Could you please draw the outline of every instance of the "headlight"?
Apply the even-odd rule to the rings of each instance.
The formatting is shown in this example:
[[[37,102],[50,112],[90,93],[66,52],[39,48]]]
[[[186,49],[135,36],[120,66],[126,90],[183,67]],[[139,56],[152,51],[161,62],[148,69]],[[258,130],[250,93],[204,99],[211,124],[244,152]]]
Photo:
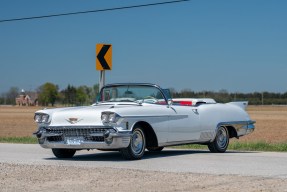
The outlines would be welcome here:
[[[36,114],[34,118],[35,122],[40,123],[42,120],[42,116],[38,114]]]
[[[115,113],[111,113],[109,116],[109,120],[108,118],[109,122],[113,122],[113,124],[116,120],[116,114]]]
[[[101,119],[103,123],[118,123],[116,122],[120,119],[120,115],[116,114],[118,113],[110,112],[102,112]]]
[[[101,118],[103,122],[108,123],[108,114],[104,113],[102,113]]]
[[[42,122],[44,123],[48,123],[49,119],[49,115],[45,114],[43,115],[42,116]]]
[[[47,114],[37,113],[39,114],[35,114],[34,118],[35,122],[40,123],[48,123],[49,121],[49,115]]]

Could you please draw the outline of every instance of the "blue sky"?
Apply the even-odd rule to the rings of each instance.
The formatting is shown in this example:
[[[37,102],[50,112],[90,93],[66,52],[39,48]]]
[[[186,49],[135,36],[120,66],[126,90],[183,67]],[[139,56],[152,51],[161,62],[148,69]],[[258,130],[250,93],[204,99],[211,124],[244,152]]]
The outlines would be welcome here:
[[[158,6],[70,16],[33,20],[0,23],[0,93],[7,91],[12,85],[27,90],[33,90],[46,82],[56,83],[62,90],[69,84],[77,86],[82,85],[91,86],[99,82],[99,71],[95,71],[95,47],[97,43],[113,44],[113,70],[106,72],[106,83],[133,82],[144,82],[155,83],[165,88],[171,87],[177,90],[188,89],[199,91],[205,90],[214,91],[225,89],[231,92],[249,92],[260,91],[287,92],[287,0],[192,0],[188,2]],[[160,2],[165,0],[99,0],[95,1],[57,0],[42,1],[36,0],[0,0],[0,20],[6,19],[82,11]]]

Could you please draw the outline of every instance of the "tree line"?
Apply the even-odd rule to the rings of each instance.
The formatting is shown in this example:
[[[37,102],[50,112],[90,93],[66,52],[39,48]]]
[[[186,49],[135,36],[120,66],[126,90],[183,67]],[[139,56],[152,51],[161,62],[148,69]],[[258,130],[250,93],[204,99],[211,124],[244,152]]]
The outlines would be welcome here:
[[[39,104],[44,106],[48,106],[50,103],[53,107],[54,104],[58,104],[66,106],[74,106],[74,105],[78,106],[89,105],[95,102],[96,97],[99,91],[99,87],[98,84],[95,85],[91,87],[85,86],[81,86],[77,87],[70,85],[69,85],[64,89],[60,91],[59,90],[58,86],[51,83],[45,83],[45,84],[39,87],[37,91],[38,92],[38,96]]]
[[[49,82],[48,82],[36,88],[35,92],[37,92],[38,98],[38,104],[41,106],[50,106],[48,105],[54,106],[55,104],[67,106],[75,106],[89,105],[95,102],[96,97],[99,91],[98,83],[91,87],[85,86],[79,86],[77,87],[72,85],[68,85],[65,89],[61,90],[60,91],[59,86]],[[15,98],[18,97],[21,91],[18,87],[11,87],[6,93],[2,93],[0,97],[0,105],[15,105]],[[29,94],[29,92],[26,93]]]
[[[60,91],[59,86],[52,83],[47,82],[36,89],[38,96],[38,104],[42,106],[54,106],[55,104],[59,105],[70,106],[75,106],[90,105],[96,101],[96,97],[99,91],[99,85],[97,84],[91,87],[85,86],[77,86],[69,85],[64,89]],[[224,103],[234,101],[249,101],[249,105],[287,105],[287,92],[283,93],[265,92],[242,93],[238,92],[234,93],[230,93],[226,90],[214,91],[201,91],[197,92],[190,89],[184,89],[180,91],[176,91],[174,88],[170,88],[170,91],[173,98],[211,98],[215,99],[218,103]],[[0,97],[0,105],[15,105],[15,98],[19,96],[20,90],[16,87],[11,87],[6,93],[2,93]]]
[[[187,89],[181,90],[183,91],[178,92],[174,90],[171,91],[172,93],[173,98],[213,98],[216,102],[220,103],[224,103],[236,101],[248,101],[250,105],[287,105],[287,92],[283,93],[265,92],[239,93],[241,92],[230,93],[226,90],[221,90],[217,92],[211,91],[203,91],[197,92]]]

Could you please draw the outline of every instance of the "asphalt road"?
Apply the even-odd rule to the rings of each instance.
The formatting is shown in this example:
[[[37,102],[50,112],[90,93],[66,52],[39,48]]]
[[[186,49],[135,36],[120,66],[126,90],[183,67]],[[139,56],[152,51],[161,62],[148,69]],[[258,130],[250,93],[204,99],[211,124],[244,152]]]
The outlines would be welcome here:
[[[73,159],[62,160],[54,158],[51,150],[42,148],[38,145],[24,144],[0,144],[0,163],[10,163],[32,165],[53,165],[85,167],[91,167],[127,169],[138,170],[172,172],[181,173],[185,172],[192,173],[202,173],[220,175],[227,175],[254,176],[287,179],[287,153],[267,152],[245,152],[229,151],[223,154],[214,154],[207,151],[197,150],[181,150],[169,148],[165,149],[159,154],[147,152],[142,160],[134,161],[129,161],[123,160],[119,152],[105,152],[96,150],[86,151],[78,151]]]

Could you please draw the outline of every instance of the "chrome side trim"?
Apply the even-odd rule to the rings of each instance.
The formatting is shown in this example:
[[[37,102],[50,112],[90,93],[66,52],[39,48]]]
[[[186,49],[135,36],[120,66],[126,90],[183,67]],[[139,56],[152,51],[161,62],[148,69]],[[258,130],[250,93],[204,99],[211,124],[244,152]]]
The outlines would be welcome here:
[[[193,140],[179,141],[167,142],[163,143],[159,143],[158,146],[161,147],[174,146],[178,145],[193,144],[204,144],[210,142],[210,139],[206,140]]]
[[[140,115],[138,116],[135,115],[131,116],[122,116],[122,118],[159,118],[163,117],[176,118],[182,119],[183,118],[188,118],[188,115],[162,115],[146,116]]]

